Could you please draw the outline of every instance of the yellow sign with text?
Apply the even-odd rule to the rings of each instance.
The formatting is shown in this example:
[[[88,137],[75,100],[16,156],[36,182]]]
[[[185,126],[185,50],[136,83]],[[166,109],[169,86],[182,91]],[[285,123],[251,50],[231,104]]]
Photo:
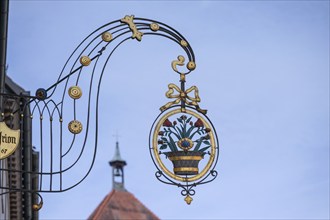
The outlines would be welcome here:
[[[19,143],[20,137],[20,130],[13,130],[7,127],[7,126],[4,122],[0,122],[0,160],[3,159],[7,158],[9,156],[14,153]]]

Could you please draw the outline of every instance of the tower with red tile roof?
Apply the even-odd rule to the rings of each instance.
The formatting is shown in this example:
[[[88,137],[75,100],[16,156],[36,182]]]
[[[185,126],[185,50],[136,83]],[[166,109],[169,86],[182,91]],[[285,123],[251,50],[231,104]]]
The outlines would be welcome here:
[[[116,144],[115,154],[113,158],[109,163],[112,168],[112,176],[113,188],[111,192],[107,195],[94,211],[87,219],[93,220],[110,219],[124,219],[155,220],[159,220],[159,218],[145,206],[131,193],[126,190],[124,184],[124,168],[127,164],[126,161],[122,159],[120,153],[118,140]]]

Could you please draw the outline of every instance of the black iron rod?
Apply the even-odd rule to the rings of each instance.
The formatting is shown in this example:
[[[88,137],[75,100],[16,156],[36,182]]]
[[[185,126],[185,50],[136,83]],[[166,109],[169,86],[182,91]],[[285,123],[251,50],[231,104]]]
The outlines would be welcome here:
[[[24,129],[23,133],[24,137],[23,142],[22,141],[23,145],[24,151],[23,149],[24,155],[23,159],[24,161],[24,171],[23,175],[24,179],[24,189],[31,191],[32,189],[32,177],[31,173],[32,169],[32,124],[31,119],[29,116],[29,108],[26,108],[24,112],[23,129]],[[32,219],[32,195],[29,193],[24,193],[24,203],[25,219]],[[26,95],[30,95],[29,92],[26,92]]]
[[[2,0],[0,1],[1,7],[1,23],[0,27],[1,31],[0,54],[0,93],[4,93],[5,87],[6,67],[6,62],[7,44],[8,24],[8,16],[9,4],[9,0]],[[0,112],[4,112],[3,105],[3,98],[4,97],[0,96]]]
[[[83,67],[85,66],[82,65],[80,66],[64,77],[63,78],[59,80],[54,84],[47,89],[46,90],[47,92],[59,84],[66,79],[79,70]],[[101,55],[98,55],[94,56],[92,59],[91,57],[91,61],[92,61],[96,58],[100,56]]]

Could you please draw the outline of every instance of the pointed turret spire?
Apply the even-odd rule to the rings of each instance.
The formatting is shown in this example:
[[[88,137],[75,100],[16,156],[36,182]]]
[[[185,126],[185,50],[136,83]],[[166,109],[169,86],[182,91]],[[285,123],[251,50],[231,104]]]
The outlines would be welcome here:
[[[115,154],[113,158],[110,162],[115,161],[121,161],[126,163],[121,157],[119,147],[119,143],[117,140],[116,143]]]
[[[113,189],[117,190],[121,190],[126,191],[124,185],[124,166],[127,164],[125,160],[122,159],[120,154],[119,147],[119,143],[117,139],[116,145],[115,154],[113,158],[109,163],[112,168],[112,175],[113,185]]]

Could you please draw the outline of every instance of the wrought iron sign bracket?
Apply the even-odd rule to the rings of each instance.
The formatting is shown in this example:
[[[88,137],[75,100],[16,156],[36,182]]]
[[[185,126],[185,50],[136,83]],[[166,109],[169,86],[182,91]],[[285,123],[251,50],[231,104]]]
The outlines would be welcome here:
[[[135,40],[140,41],[147,36],[160,36],[179,44],[186,56],[179,55],[171,64],[173,71],[179,74],[180,80],[180,86],[170,82],[165,96],[172,100],[160,107],[161,112],[156,118],[151,128],[149,138],[149,148],[151,157],[157,170],[155,174],[158,181],[182,188],[181,194],[185,197],[185,201],[190,205],[196,186],[210,182],[216,178],[217,174],[215,167],[218,159],[219,147],[216,131],[207,115],[207,110],[201,109],[199,105],[201,101],[198,88],[194,86],[187,89],[185,85],[187,75],[196,69],[195,56],[189,43],[178,31],[163,23],[153,20],[142,18],[137,18],[131,15],[104,25],[94,31],[85,38],[70,55],[59,75],[58,80],[47,89],[41,88],[37,90],[34,96],[24,94],[14,95],[1,93],[4,105],[13,99],[16,103],[5,109],[1,109],[4,116],[10,113],[10,117],[3,117],[4,123],[0,127],[1,131],[11,132],[4,126],[13,124],[18,121],[20,137],[17,137],[19,147],[24,149],[23,142],[24,130],[27,123],[33,123],[33,133],[39,132],[39,140],[35,140],[39,157],[38,169],[13,168],[5,165],[1,165],[0,195],[17,191],[34,194],[39,197],[39,203],[32,206],[37,210],[42,207],[42,198],[40,193],[53,193],[67,191],[79,185],[89,174],[94,164],[98,140],[98,112],[100,89],[105,69],[112,55],[120,45],[129,40]],[[38,182],[35,188],[26,188],[9,184],[2,178],[13,174],[33,176]],[[70,172],[78,163],[87,150],[86,144],[94,145],[89,160],[89,165],[77,180],[71,180]],[[178,65],[182,69],[188,59],[185,72],[178,69]],[[168,168],[168,159],[173,163],[174,168]],[[15,131],[9,125],[9,130]],[[2,144],[0,151],[4,149]],[[22,105],[20,100],[24,100]]]

